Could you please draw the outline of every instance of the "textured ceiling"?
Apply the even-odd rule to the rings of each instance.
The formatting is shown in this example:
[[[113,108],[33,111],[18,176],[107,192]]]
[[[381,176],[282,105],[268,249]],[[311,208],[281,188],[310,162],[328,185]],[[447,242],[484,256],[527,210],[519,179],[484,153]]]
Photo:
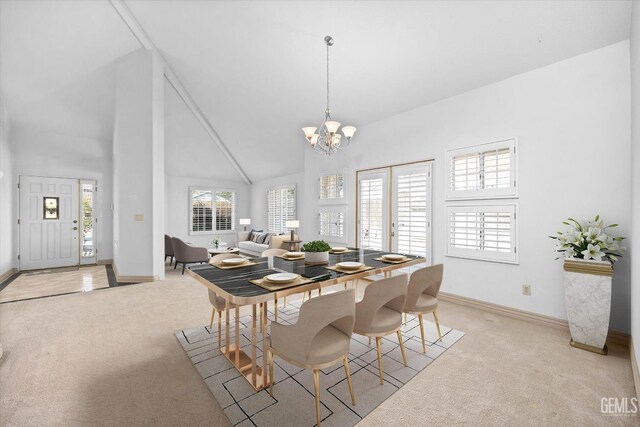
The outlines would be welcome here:
[[[331,34],[336,42],[332,50],[331,83],[333,119],[359,126],[629,38],[630,1],[547,1],[347,2],[142,1],[128,0],[127,4],[251,179],[257,180],[301,171],[304,145],[300,127],[320,124],[325,106],[325,35]],[[9,110],[13,127],[31,127],[109,140],[113,123],[114,83],[112,61],[140,46],[108,1],[26,1],[0,1],[0,90],[4,106]],[[206,176],[214,178],[240,179],[175,95],[168,93],[166,132],[167,158],[182,158],[185,148],[198,151],[197,167],[181,160],[166,167],[172,174]]]

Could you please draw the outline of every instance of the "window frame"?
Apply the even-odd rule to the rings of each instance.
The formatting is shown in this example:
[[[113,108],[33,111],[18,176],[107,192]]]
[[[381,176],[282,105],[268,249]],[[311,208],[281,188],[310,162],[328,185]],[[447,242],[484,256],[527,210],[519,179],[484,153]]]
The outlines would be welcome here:
[[[188,186],[188,235],[203,235],[226,234],[232,234],[236,232],[237,204],[237,190],[230,188],[199,186]],[[210,191],[212,195],[212,230],[208,231],[193,231],[193,207],[192,192],[195,191]],[[217,230],[217,218],[215,204],[216,193],[229,192],[233,193],[232,216],[232,226],[231,230]]]
[[[267,215],[267,222],[266,227],[268,232],[277,233],[287,233],[292,230],[286,227],[286,223],[287,219],[283,220],[281,225],[283,230],[271,230],[271,228],[269,194],[272,191],[281,191],[285,189],[293,189],[293,196],[294,200],[293,205],[293,217],[290,219],[294,220],[297,219],[298,205],[297,190],[297,186],[294,182],[293,184],[287,184],[275,186],[268,189],[266,193]]]
[[[336,170],[332,170],[321,173],[318,177],[316,191],[317,189],[317,196],[318,202],[320,205],[347,204],[347,174],[345,169],[338,169]],[[325,177],[334,176],[342,175],[342,185],[343,193],[342,197],[330,198],[322,198],[321,195],[322,191],[321,190],[322,179]]]
[[[450,204],[445,206],[446,224],[446,241],[445,256],[450,257],[502,263],[519,265],[518,240],[518,203],[514,201],[505,203],[478,203],[456,204]],[[480,212],[490,213],[495,212],[509,212],[511,219],[510,235],[511,239],[511,248],[509,252],[505,252],[465,249],[451,246],[451,215],[454,211],[475,213]]]
[[[518,138],[513,137],[505,139],[447,150],[446,154],[447,168],[448,172],[446,182],[445,196],[447,201],[461,200],[492,199],[518,198]],[[480,154],[489,151],[497,150],[503,148],[508,148],[510,152],[510,184],[509,188],[505,188],[462,190],[454,191],[452,188],[452,161],[454,157],[473,154]],[[480,175],[484,171],[479,171]]]
[[[317,216],[317,228],[318,238],[324,240],[331,242],[338,243],[347,243],[348,230],[347,211],[347,206],[329,206],[319,208]],[[343,234],[341,237],[337,236],[333,236],[327,235],[321,233],[321,217],[323,213],[342,213],[342,224]]]

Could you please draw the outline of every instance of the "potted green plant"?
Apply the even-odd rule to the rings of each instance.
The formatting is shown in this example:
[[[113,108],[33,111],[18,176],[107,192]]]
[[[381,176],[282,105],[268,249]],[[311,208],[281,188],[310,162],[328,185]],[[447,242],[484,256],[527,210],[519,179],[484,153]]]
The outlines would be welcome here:
[[[564,254],[564,278],[567,318],[571,333],[571,346],[602,354],[608,353],[605,344],[608,332],[611,306],[611,290],[613,271],[613,262],[617,261],[626,249],[620,245],[624,237],[611,237],[609,229],[614,228],[617,224],[605,226],[598,214],[593,221],[578,221],[572,218],[562,223],[570,227],[570,229],[549,237],[557,241],[556,251]]]
[[[301,249],[305,254],[305,262],[312,264],[328,263],[329,253],[331,247],[327,242],[320,240],[314,240],[316,241],[311,241],[304,244]]]

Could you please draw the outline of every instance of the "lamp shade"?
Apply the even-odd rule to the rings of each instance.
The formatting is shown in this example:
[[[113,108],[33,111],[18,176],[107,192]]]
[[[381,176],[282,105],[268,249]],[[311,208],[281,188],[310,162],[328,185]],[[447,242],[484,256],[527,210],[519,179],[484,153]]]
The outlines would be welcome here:
[[[321,135],[317,134],[313,134],[310,140],[311,145],[314,146],[317,144],[319,136]]]
[[[239,220],[239,224],[242,225],[250,225],[251,223],[251,219],[249,218],[240,218]]]
[[[299,228],[299,220],[287,220],[285,225],[286,225],[287,228]]]
[[[306,138],[309,139],[312,137],[315,132],[317,128],[315,127],[304,127],[302,129],[304,133]]]
[[[352,126],[345,126],[342,128],[342,132],[347,139],[350,139],[354,134],[356,130],[356,128]]]
[[[335,121],[326,121],[325,124],[326,128],[329,133],[336,133],[341,124],[339,122]]]

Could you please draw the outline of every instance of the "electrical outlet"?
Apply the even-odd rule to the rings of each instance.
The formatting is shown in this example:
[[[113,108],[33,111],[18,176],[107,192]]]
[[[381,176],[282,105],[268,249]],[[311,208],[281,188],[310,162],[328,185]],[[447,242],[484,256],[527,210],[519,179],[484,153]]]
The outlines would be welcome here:
[[[522,294],[526,296],[531,296],[531,285],[527,284],[523,284],[522,287]]]

